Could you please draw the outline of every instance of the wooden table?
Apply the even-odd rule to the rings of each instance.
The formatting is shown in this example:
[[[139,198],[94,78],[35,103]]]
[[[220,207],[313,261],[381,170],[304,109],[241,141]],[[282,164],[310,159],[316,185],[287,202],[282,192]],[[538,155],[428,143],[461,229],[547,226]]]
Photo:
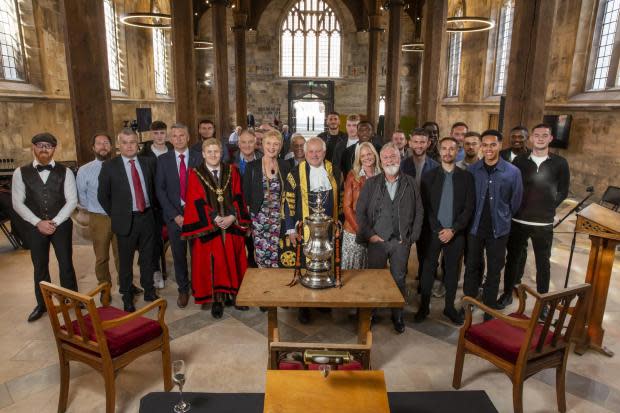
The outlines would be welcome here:
[[[386,413],[390,412],[383,371],[332,371],[326,379],[319,371],[284,371],[268,370],[267,373],[263,413],[304,413],[327,412],[350,413]]]
[[[277,352],[289,349],[305,348],[343,350],[347,349],[359,351],[365,354],[362,361],[364,368],[370,369],[370,349],[372,345],[372,334],[370,330],[371,312],[373,308],[390,307],[403,307],[405,302],[389,271],[385,269],[345,270],[342,274],[342,280],[344,284],[343,288],[310,289],[298,284],[292,287],[287,286],[293,275],[293,269],[260,269],[250,268],[246,272],[236,299],[236,304],[240,306],[268,307],[268,332],[269,368],[277,369]],[[359,308],[358,327],[358,345],[317,343],[297,343],[281,342],[278,331],[277,307],[344,308]]]

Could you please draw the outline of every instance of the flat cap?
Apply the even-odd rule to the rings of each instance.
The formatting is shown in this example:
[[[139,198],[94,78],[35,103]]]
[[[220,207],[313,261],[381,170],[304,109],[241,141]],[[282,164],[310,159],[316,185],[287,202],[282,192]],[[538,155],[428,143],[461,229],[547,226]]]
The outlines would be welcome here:
[[[54,146],[54,147],[57,146],[57,140],[52,134],[45,132],[44,133],[40,133],[36,135],[32,138],[32,144],[36,144],[42,142],[48,143]]]

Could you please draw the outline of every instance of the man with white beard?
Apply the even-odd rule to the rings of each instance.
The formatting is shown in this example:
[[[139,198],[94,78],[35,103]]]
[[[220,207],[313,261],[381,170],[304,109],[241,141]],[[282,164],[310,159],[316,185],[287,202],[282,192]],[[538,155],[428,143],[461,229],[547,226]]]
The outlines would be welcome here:
[[[400,172],[400,153],[397,147],[391,142],[384,145],[380,152],[380,159],[384,172],[367,179],[359,197],[356,208],[356,218],[358,226],[356,242],[368,245],[368,268],[375,269],[385,268],[388,262],[391,274],[401,293],[406,297],[405,286],[407,267],[411,246],[419,238],[424,216],[421,198],[413,177]],[[392,313],[392,320],[395,331],[400,334],[405,331],[402,308],[393,308]]]

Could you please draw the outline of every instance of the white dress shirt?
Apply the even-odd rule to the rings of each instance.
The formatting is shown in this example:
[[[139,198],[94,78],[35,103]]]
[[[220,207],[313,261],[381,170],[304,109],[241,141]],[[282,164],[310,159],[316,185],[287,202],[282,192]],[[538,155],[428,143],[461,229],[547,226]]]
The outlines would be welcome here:
[[[21,168],[17,168],[13,173],[12,182],[12,204],[14,209],[22,219],[35,226],[43,220],[38,217],[25,205],[26,193],[26,188],[21,173]],[[72,171],[66,167],[66,175],[64,183],[64,194],[66,202],[64,206],[52,220],[58,226],[68,219],[77,206],[78,200],[75,178]],[[38,172],[43,183],[46,183],[51,171],[47,170]],[[32,164],[35,167],[40,164],[36,159]],[[49,164],[53,167],[56,165],[53,159]]]
[[[122,155],[122,158],[125,169],[129,183],[132,196],[132,211],[138,211],[135,192],[131,170],[130,160],[135,160],[135,166],[138,172],[145,200],[145,208],[149,208],[151,206],[146,184],[140,163],[137,157],[129,158]]]
[[[331,183],[329,179],[328,174],[324,166],[315,167],[309,164],[310,168],[309,181],[309,191],[313,192],[316,191],[326,191],[332,189]]]

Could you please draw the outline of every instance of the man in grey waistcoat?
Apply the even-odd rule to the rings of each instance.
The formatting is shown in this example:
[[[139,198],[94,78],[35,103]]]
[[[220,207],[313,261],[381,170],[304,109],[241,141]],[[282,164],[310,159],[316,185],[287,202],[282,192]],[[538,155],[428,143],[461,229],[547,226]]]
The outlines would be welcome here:
[[[356,206],[356,217],[358,226],[357,243],[368,244],[368,267],[378,269],[385,268],[388,262],[391,274],[404,297],[406,296],[405,287],[408,260],[412,244],[419,238],[423,221],[423,208],[419,192],[416,186],[414,178],[400,172],[400,154],[398,148],[391,142],[384,145],[380,152],[380,159],[384,172],[368,179],[363,187]],[[399,334],[404,332],[405,328],[402,309],[396,307],[392,312],[392,321],[395,329]]]

